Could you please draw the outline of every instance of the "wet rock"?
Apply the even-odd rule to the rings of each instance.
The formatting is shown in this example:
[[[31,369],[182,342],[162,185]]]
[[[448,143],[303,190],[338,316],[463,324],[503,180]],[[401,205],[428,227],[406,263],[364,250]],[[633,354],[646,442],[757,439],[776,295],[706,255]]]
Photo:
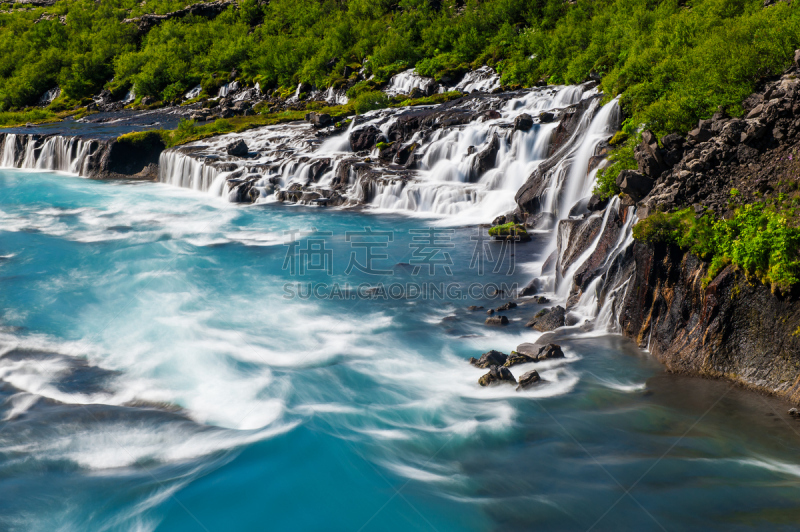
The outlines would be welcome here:
[[[540,310],[526,325],[526,327],[531,327],[539,331],[544,332],[551,331],[565,325],[565,319],[566,313],[564,307],[558,306],[553,308]]]
[[[538,296],[534,298],[534,301],[538,304],[546,304],[550,302],[550,300],[546,297],[542,296]]]
[[[472,305],[468,307],[467,310],[472,311],[482,310],[485,308],[482,306]]]
[[[382,132],[375,126],[368,126],[368,127],[356,130],[351,133],[349,137],[351,148],[354,152],[357,152],[367,150],[371,150],[383,136]]]
[[[240,139],[226,146],[226,153],[231,156],[242,157],[248,155],[249,151],[247,144],[241,139]]]
[[[514,351],[508,356],[504,364],[505,367],[511,367],[517,365],[528,363],[536,362],[537,359],[528,355],[524,354]]]
[[[479,368],[486,368],[490,366],[503,366],[506,362],[509,356],[496,350],[491,350],[481,355],[478,359],[471,357],[469,363]]]
[[[541,381],[540,376],[536,370],[532,370],[527,372],[520,376],[516,390],[519,391],[527,388]]]
[[[796,408],[792,408],[788,410],[788,414],[792,417],[800,417],[800,411]]]
[[[494,314],[496,311],[493,309],[488,309],[486,312],[486,314],[490,316]]]
[[[528,216],[525,221],[525,226],[535,230],[549,231],[553,229],[557,222],[557,218],[552,213],[546,212],[542,212],[537,214]]]
[[[492,317],[488,317],[485,321],[485,325],[496,326],[504,326],[508,325],[509,321],[506,316],[494,316]]]
[[[550,359],[564,358],[564,354],[560,346],[560,345],[552,343],[543,344],[535,343],[523,343],[518,346],[516,350],[512,354],[517,353],[516,354],[525,356],[532,360],[532,361],[539,362]]]
[[[636,202],[640,201],[649,194],[655,183],[653,179],[632,170],[623,170],[616,179],[616,183],[620,190],[631,197]]]
[[[480,377],[478,382],[480,386],[487,386],[498,383],[505,382],[513,384],[517,383],[513,375],[508,368],[500,366],[491,366],[488,373]]]
[[[554,121],[555,120],[555,116],[553,113],[549,112],[541,112],[538,117],[540,123],[549,123]]]
[[[514,123],[514,130],[529,131],[533,125],[533,118],[529,114],[523,113],[516,117]]]
[[[521,297],[526,297],[534,295],[538,292],[538,280],[535,279],[529,283],[523,288],[519,291],[518,296]]]
[[[497,312],[509,310],[517,307],[517,304],[513,302],[508,302],[495,309]]]
[[[487,171],[495,166],[496,158],[500,145],[499,139],[496,132],[489,143],[490,144],[475,156],[473,177],[476,179],[483,175]]]
[[[587,209],[591,212],[603,210],[608,204],[608,199],[601,199],[597,194],[593,194],[586,205]]]

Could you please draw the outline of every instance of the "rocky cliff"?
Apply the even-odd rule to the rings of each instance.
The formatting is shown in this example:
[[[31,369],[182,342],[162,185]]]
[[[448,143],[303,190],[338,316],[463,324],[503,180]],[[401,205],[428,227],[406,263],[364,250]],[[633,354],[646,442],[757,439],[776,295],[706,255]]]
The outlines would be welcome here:
[[[633,281],[618,312],[621,331],[649,350],[672,371],[715,377],[725,377],[750,387],[785,397],[795,403],[800,402],[800,301],[796,293],[782,296],[730,265],[704,287],[709,265],[672,245],[635,243],[623,262]],[[708,120],[703,120],[685,138],[671,134],[658,141],[647,131],[636,151],[638,170],[621,173],[618,183],[626,193],[638,200],[638,217],[645,218],[649,212],[691,206],[699,213],[710,209],[719,217],[730,217],[737,205],[761,201],[786,201],[800,188],[797,160],[800,144],[800,69],[795,66],[778,78],[765,81],[758,91],[743,102],[743,117],[730,118],[721,110]]]

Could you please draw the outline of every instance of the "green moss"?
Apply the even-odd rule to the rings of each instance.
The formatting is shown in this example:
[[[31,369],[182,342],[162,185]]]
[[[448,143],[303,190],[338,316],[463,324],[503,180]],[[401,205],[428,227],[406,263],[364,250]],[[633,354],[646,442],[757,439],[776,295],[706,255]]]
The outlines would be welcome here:
[[[526,230],[522,225],[511,222],[491,227],[488,232],[489,236],[497,238],[511,238],[519,240],[529,240],[530,238]]]

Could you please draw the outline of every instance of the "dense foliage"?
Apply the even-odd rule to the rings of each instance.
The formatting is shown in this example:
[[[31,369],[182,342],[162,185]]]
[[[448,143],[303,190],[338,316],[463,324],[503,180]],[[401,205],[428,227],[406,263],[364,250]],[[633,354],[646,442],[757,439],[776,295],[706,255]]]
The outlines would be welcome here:
[[[136,0],[59,0],[53,8],[15,9],[0,14],[0,111],[34,104],[45,91],[59,85],[65,93],[55,106],[76,103],[106,87],[118,94],[134,86],[136,94],[170,102],[200,83],[209,95],[235,71],[244,82],[258,82],[271,90],[293,88],[300,81],[323,87],[343,85],[362,68],[379,83],[400,70],[414,66],[422,73],[446,80],[483,63],[497,68],[506,84],[530,85],[543,78],[553,83],[580,83],[593,71],[602,76],[603,90],[610,95],[623,94],[622,104],[638,123],[645,123],[658,134],[686,130],[721,105],[734,114],[759,77],[782,70],[800,43],[800,7],[781,2],[764,9],[762,0],[578,0],[574,5],[560,0],[316,0],[242,0],[214,19],[187,17],[166,21],[141,36],[134,25],[120,21],[148,12],[164,13],[190,3],[172,0],[140,3]],[[58,16],[66,16],[66,25],[61,25]]]
[[[786,292],[800,282],[800,228],[790,223],[790,217],[779,210],[760,202],[739,207],[731,219],[714,220],[710,215],[696,216],[691,208],[671,213],[654,213],[634,226],[633,233],[636,239],[647,242],[664,242],[677,245],[711,262],[708,280],[713,279],[726,264],[732,264],[741,268],[750,275],[771,286],[774,291]]]

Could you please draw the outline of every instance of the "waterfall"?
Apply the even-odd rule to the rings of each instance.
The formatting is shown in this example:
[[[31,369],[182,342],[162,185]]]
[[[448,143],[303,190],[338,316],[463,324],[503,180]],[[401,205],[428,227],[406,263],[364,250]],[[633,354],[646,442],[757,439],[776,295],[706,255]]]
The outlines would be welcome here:
[[[43,137],[36,135],[19,135],[10,133],[5,135],[0,163],[0,167],[7,168],[33,169],[64,172],[88,177],[90,170],[89,166],[98,152],[99,144],[96,140],[84,139],[76,137],[66,137],[58,135]]]

